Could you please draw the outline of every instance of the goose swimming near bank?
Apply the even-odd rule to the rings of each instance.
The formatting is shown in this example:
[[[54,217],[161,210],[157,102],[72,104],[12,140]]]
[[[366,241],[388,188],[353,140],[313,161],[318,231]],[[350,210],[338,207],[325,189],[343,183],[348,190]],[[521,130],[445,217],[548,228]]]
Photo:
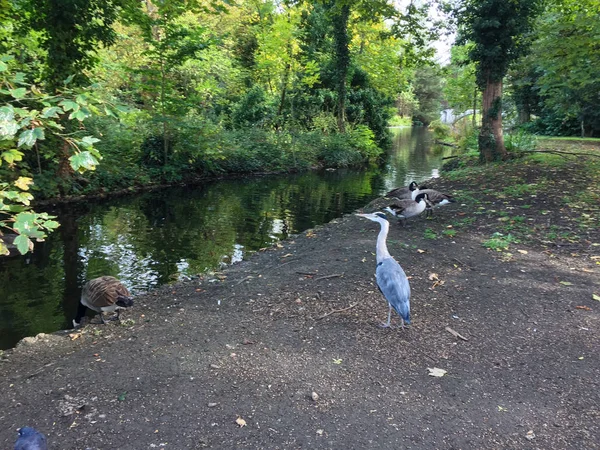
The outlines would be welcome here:
[[[427,193],[423,193],[416,196],[415,200],[407,199],[401,199],[393,201],[388,207],[384,208],[385,210],[400,219],[404,225],[407,218],[414,217],[419,215],[428,208],[434,207],[431,202]]]
[[[411,292],[408,279],[404,271],[397,261],[391,256],[387,248],[386,241],[389,230],[389,223],[384,213],[378,212],[371,214],[357,214],[357,216],[369,219],[380,224],[380,231],[377,238],[376,249],[376,259],[377,263],[376,272],[376,281],[379,288],[389,305],[388,319],[386,323],[381,324],[382,327],[390,327],[392,307],[400,316],[402,321],[402,328],[404,328],[404,322],[410,325],[410,300]]]
[[[81,297],[76,317],[73,321],[73,327],[79,327],[82,319],[88,308],[99,313],[102,323],[106,323],[103,316],[103,312],[117,312],[116,320],[119,319],[120,310],[126,308],[133,306],[133,299],[125,286],[117,279],[111,276],[105,276],[89,280],[83,287]]]

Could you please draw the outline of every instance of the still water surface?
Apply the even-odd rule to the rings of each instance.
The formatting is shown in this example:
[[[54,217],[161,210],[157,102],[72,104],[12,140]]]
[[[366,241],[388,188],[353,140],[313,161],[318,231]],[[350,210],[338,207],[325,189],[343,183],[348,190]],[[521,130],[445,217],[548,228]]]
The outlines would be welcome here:
[[[443,154],[432,150],[432,136],[422,128],[394,128],[394,145],[384,165],[363,170],[340,170],[215,181],[188,188],[172,188],[104,201],[88,201],[61,207],[50,212],[57,215],[62,226],[44,242],[36,246],[35,253],[26,257],[0,258],[0,349],[10,348],[23,337],[68,328],[76,310],[81,287],[88,279],[104,275],[112,275],[120,279],[135,296],[160,285],[216,269],[241,260],[253,252],[294,234],[354,211],[394,187],[437,176]]]

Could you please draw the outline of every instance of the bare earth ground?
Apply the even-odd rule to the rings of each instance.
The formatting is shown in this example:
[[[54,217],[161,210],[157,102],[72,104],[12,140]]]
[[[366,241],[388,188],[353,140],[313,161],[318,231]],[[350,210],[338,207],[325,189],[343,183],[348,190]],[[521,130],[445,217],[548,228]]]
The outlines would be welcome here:
[[[600,303],[592,297],[600,294],[598,209],[565,200],[570,191],[588,189],[590,180],[581,179],[581,161],[554,173],[535,165],[493,169],[465,179],[436,181],[434,187],[456,193],[460,203],[439,210],[433,220],[417,219],[404,228],[392,222],[388,245],[411,279],[413,325],[405,329],[382,330],[376,325],[387,317],[387,306],[374,285],[376,224],[350,215],[307,232],[210,277],[170,286],[138,298],[135,308],[123,315],[135,324],[88,325],[81,333],[49,335],[27,340],[0,359],[0,448],[12,448],[18,426],[32,425],[46,433],[51,449],[239,449],[344,449],[600,449]],[[496,232],[513,236],[507,250],[498,251],[481,246]],[[444,377],[430,377],[428,368],[446,369]],[[457,338],[444,328],[449,327],[468,340]]]

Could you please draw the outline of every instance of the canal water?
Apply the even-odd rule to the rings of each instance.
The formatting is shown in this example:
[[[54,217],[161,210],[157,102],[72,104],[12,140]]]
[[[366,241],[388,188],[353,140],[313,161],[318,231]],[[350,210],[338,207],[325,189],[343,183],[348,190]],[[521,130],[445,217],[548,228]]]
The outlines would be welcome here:
[[[351,212],[395,187],[436,177],[446,149],[432,150],[432,135],[422,128],[393,128],[394,144],[384,165],[360,170],[340,170],[213,181],[200,186],[171,188],[103,201],[88,201],[63,206],[50,212],[57,215],[62,226],[43,243],[37,244],[34,254],[0,259],[0,350],[12,347],[23,337],[68,328],[76,311],[82,285],[89,279],[109,274],[120,279],[134,295],[146,292],[158,286],[227,266],[243,259],[255,251],[287,237]]]

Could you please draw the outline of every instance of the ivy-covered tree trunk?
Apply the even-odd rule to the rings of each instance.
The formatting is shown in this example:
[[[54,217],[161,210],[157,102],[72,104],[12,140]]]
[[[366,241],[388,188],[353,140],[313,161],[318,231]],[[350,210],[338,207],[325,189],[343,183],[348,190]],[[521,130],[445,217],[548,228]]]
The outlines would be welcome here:
[[[488,78],[482,97],[482,124],[478,139],[481,158],[486,162],[506,159],[508,155],[504,143],[502,128],[502,81],[493,81]]]
[[[350,55],[349,46],[350,38],[348,34],[348,22],[350,14],[350,6],[346,4],[339,7],[339,11],[336,11],[333,20],[335,51],[336,92],[337,94],[337,125],[340,132],[345,132],[345,111],[346,89],[346,80],[350,63]]]

